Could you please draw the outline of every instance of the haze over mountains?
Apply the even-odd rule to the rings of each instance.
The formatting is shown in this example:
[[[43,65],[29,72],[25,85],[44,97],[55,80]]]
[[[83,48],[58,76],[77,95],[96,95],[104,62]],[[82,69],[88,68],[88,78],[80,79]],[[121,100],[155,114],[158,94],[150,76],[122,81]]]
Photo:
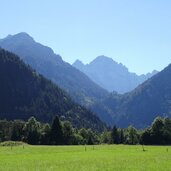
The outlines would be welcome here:
[[[34,39],[25,33],[19,33],[19,34],[12,36],[11,35],[5,38],[0,40],[0,47],[10,51],[18,55],[23,61],[45,77],[49,79],[58,86],[68,92],[72,99],[73,99],[80,104],[90,108],[103,121],[110,125],[116,124],[117,126],[126,127],[131,124],[133,126],[141,128],[150,125],[153,120],[156,116],[167,116],[171,117],[171,67],[170,65],[162,71],[156,74],[156,71],[150,74],[138,76],[134,73],[130,73],[126,67],[114,61],[110,58],[103,56],[98,57],[88,65],[84,65],[82,62],[78,61],[71,66],[71,65],[63,61],[61,57],[55,54],[52,49],[34,41]],[[81,120],[86,123],[87,122],[92,124],[91,120],[89,120],[92,115],[87,110],[83,109],[83,113],[75,120]],[[9,70],[2,70],[2,77],[6,82],[5,78],[10,80],[6,83],[15,81],[15,70],[12,69],[13,77],[8,76],[3,78],[3,74],[10,71],[9,67],[7,67]],[[50,108],[46,108],[40,117],[47,117],[45,112],[51,111],[51,107],[56,108],[52,103]],[[18,91],[17,87],[22,85],[22,81],[19,81],[14,89],[15,92]],[[57,98],[55,94],[50,90],[53,99]],[[61,100],[61,106],[65,106],[64,100]],[[116,91],[120,93],[129,92],[122,95],[114,92]],[[74,118],[79,115],[72,114],[73,119]],[[106,90],[115,91],[111,94]],[[36,103],[38,109],[42,103],[39,104]],[[87,111],[88,112],[88,118],[85,118]],[[2,90],[6,86],[2,84]],[[6,100],[7,105],[10,98]],[[12,107],[18,109],[16,105]],[[22,74],[25,75],[26,79],[28,75]],[[78,112],[78,109],[73,112]],[[56,88],[54,93],[57,91]],[[3,112],[8,109],[6,108]],[[23,92],[27,90],[23,90]],[[100,120],[99,123],[101,125]]]
[[[157,73],[157,71],[152,71],[154,72],[143,75],[138,76],[136,73],[132,73],[128,71],[128,68],[123,65],[123,64],[115,62],[113,59],[105,56],[98,56],[98,57],[88,64],[84,65],[80,60],[76,60],[73,64],[74,68],[75,67],[84,73],[96,83],[102,87],[110,92],[116,91],[117,92],[122,94],[130,91],[137,87],[140,84],[149,78]]]

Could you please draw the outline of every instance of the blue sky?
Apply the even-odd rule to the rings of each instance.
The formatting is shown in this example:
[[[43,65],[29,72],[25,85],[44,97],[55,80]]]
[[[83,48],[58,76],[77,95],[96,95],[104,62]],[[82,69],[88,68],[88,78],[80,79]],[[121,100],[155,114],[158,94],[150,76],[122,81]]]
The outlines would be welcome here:
[[[26,32],[32,36],[35,40],[44,44],[52,48],[56,53],[61,55],[64,60],[71,63],[78,59],[82,60],[85,64],[91,61],[96,57],[100,55],[105,55],[111,57],[116,61],[121,62],[128,67],[130,71],[135,72],[139,74],[149,72],[154,69],[161,70],[171,62],[171,0],[47,0],[11,0],[0,0],[0,4],[1,8],[0,13],[0,20],[1,24],[0,31],[0,39],[10,34],[15,34],[21,32]]]

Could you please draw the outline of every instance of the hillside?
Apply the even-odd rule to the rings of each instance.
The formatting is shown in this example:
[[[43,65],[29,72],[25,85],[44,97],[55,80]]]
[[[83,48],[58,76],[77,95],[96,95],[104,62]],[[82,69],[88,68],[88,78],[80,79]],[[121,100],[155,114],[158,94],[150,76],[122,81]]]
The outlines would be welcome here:
[[[28,66],[27,66],[15,55],[11,53],[4,50],[0,49],[0,109],[0,119],[22,119],[26,120],[31,116],[35,116],[39,120],[45,122],[51,122],[53,117],[57,114],[61,120],[69,120],[74,126],[79,128],[83,127],[90,128],[97,131],[103,130],[104,125],[94,114],[82,107],[74,103],[64,91],[59,88],[54,84],[46,79],[42,76],[38,74]]]
[[[52,81],[56,84],[61,88],[68,92],[75,101],[85,106],[87,106],[97,100],[104,98],[108,93],[108,92],[96,84],[92,81],[84,74],[67,63],[63,61],[61,57],[60,56],[55,54],[52,49],[41,44],[36,42],[36,41],[26,33],[21,33],[14,35],[10,35],[0,41],[0,47],[1,47],[18,55],[24,62],[28,64],[39,73],[41,74]]]
[[[171,117],[171,63],[170,65],[160,72],[139,86],[134,90],[131,92],[121,96],[122,95],[112,94],[101,103],[100,104],[96,104],[96,106],[93,106],[94,111],[96,111],[98,105],[98,111],[100,111],[100,113],[98,114],[108,113],[109,116],[112,117],[112,123],[120,126],[125,127],[131,124],[132,125],[136,127],[141,128],[145,127],[151,124],[155,117],[159,116],[164,117]]]
[[[88,64],[86,65],[85,65],[80,61],[78,60],[72,65],[84,73],[96,83],[102,87],[110,92],[115,91],[122,94],[130,91],[137,87],[140,84],[149,78],[157,73],[157,71],[154,71],[145,75],[140,75],[140,76],[134,73],[129,72],[128,68],[123,65],[123,64],[115,62],[113,59],[105,56],[98,56],[98,57]]]
[[[92,81],[82,72],[77,69],[84,69],[84,64],[77,60],[77,64],[81,68],[76,69],[69,64],[63,61],[61,57],[55,54],[51,49],[36,42],[27,33],[21,33],[16,35],[1,39],[0,46],[5,48],[21,56],[20,58],[26,63],[31,65],[35,70],[68,92],[75,101],[85,106],[87,106],[100,117],[100,119],[111,125],[116,124],[117,126],[126,127],[131,124],[133,126],[141,128],[150,125],[156,116],[171,116],[171,81],[170,77],[171,71],[171,66],[169,66],[161,72],[151,77],[155,72],[151,74],[139,76],[133,73],[130,73],[126,67],[117,63],[111,59],[103,56],[96,58],[91,64],[93,73],[95,73],[96,78],[103,81],[106,79],[106,84],[110,81],[115,83],[111,85],[117,86],[122,85],[118,91],[125,92],[127,88],[133,86],[132,82],[141,78],[140,85],[134,90],[126,94],[120,95],[114,92],[110,94]],[[19,107],[14,105],[11,109],[5,105],[13,99],[16,101],[15,96],[12,96],[12,99],[4,101],[6,95],[2,96],[2,108],[9,111],[5,114],[1,113],[1,116],[15,116],[14,118],[20,118],[20,115],[24,119],[33,114],[37,115],[39,120],[46,120],[50,121],[54,113],[60,114],[61,118],[66,118],[76,125],[82,126],[85,120],[92,127],[98,127],[97,123],[102,123],[93,115],[95,120],[91,118],[92,114],[91,112],[85,112],[86,110],[78,105],[74,107],[75,105],[63,91],[70,103],[64,104],[65,100],[62,101],[56,100],[58,105],[54,107],[54,100],[56,96],[52,92],[54,91],[47,89],[51,92],[51,96],[48,95],[49,101],[40,99],[36,100],[33,102],[26,99],[23,100],[19,99],[19,103],[24,106]],[[8,84],[10,92],[9,95],[12,95],[12,85],[10,81],[1,85],[2,91]],[[20,86],[21,81],[15,85],[17,93],[21,89]],[[36,86],[32,94],[37,98],[37,91]],[[28,89],[28,90],[22,92],[27,92],[29,97],[32,90]],[[10,115],[14,108],[16,110],[15,115]],[[115,73],[115,80],[112,81],[113,77],[113,73]],[[71,115],[65,115],[69,111],[71,111]],[[45,79],[33,72],[39,78]],[[40,93],[41,97],[45,98],[44,94]],[[143,79],[148,80],[141,84]],[[123,79],[121,82],[116,79]],[[22,94],[19,97],[27,96]],[[43,110],[43,117],[40,116]],[[15,75],[13,75],[13,80],[15,80]],[[52,87],[56,87],[51,82]],[[24,105],[29,103],[29,107]],[[106,73],[111,70],[110,74]],[[80,116],[76,116],[78,112]],[[22,115],[24,110],[25,115]],[[9,72],[4,71],[5,74]],[[129,77],[131,79],[124,79]],[[80,115],[80,110],[82,111]]]

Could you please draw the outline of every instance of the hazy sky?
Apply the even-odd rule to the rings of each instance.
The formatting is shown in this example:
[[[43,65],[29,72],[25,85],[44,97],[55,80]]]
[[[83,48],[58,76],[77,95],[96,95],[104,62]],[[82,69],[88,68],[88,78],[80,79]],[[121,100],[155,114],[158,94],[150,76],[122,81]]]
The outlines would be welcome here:
[[[139,74],[148,72],[154,69],[161,70],[171,62],[171,0],[0,0],[0,39],[10,34],[15,34],[19,32],[26,32],[32,36],[35,40],[44,44],[52,48],[56,53],[61,55],[64,60],[71,63],[78,59],[82,60],[85,64],[89,62],[99,55],[105,55],[111,57],[116,61],[121,62],[127,66],[131,72],[135,72]]]

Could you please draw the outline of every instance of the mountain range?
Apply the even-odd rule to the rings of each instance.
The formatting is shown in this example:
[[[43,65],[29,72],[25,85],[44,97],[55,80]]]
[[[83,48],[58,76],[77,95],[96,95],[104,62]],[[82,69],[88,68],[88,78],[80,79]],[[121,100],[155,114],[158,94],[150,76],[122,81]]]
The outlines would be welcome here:
[[[140,75],[135,74],[137,73],[132,73],[128,71],[128,68],[123,65],[123,64],[115,62],[113,59],[105,56],[98,56],[98,57],[88,64],[84,65],[80,60],[76,60],[72,65],[84,73],[90,78],[97,84],[103,88],[111,92],[115,91],[121,94],[131,91],[139,85],[157,73],[155,70],[151,73]]]
[[[116,125],[122,127],[126,127],[130,125],[140,128],[150,125],[153,120],[156,116],[171,117],[171,65],[170,65],[160,72],[154,71],[153,73],[139,76],[134,73],[130,73],[126,67],[114,61],[110,58],[103,56],[98,57],[88,65],[84,65],[82,62],[78,61],[72,66],[68,63],[64,62],[60,56],[55,54],[52,49],[34,41],[34,39],[25,33],[20,33],[12,36],[10,35],[5,38],[0,40],[0,47],[1,47],[18,55],[25,63],[30,65],[35,71],[31,73],[38,73],[37,81],[41,77],[39,74],[43,75],[43,80],[46,80],[44,76],[53,82],[44,85],[57,86],[61,88],[68,93],[71,97],[69,104],[71,103],[78,108],[83,109],[82,115],[76,115],[80,110],[73,111],[71,116],[66,117],[74,123],[79,121],[79,125],[90,122],[91,128],[94,123],[96,128],[98,124],[103,125],[101,121],[89,111],[79,105],[76,105],[72,100],[90,109],[103,121],[110,125]],[[9,118],[15,119],[14,115],[7,111],[11,108],[15,109],[16,111],[20,111],[18,105],[11,106],[9,93],[16,92],[20,93],[20,85],[24,80],[17,82],[15,71],[8,66],[8,70],[1,70],[1,77],[4,79],[1,85],[1,89],[7,91],[2,91],[3,97],[1,101],[2,106],[6,106],[1,113],[1,117],[4,113],[8,113]],[[54,103],[60,99],[51,102],[50,107],[46,107],[51,98],[56,100],[58,93],[53,94],[52,88],[50,90],[51,94],[47,101],[44,98],[43,102],[35,99],[35,113],[40,110],[39,114],[42,113],[41,117],[48,120],[48,117],[53,115],[57,108]],[[65,108],[65,99],[58,103],[58,107],[63,106],[59,113],[63,113],[66,114],[68,110],[73,108]],[[37,83],[32,85],[30,80],[25,86],[21,86],[21,89],[26,86],[30,85],[33,86],[36,84],[37,89],[35,90],[46,91],[41,89],[43,84],[38,84],[41,86],[37,86]],[[3,78],[3,73],[7,74],[12,71],[13,76],[8,75]],[[27,89],[23,89],[23,94],[29,95]],[[22,78],[27,79],[27,75],[24,71]],[[55,109],[50,115],[47,115],[48,111],[52,111],[50,110]],[[41,99],[43,94],[40,92],[41,96],[36,96]],[[46,104],[42,109],[40,104]],[[17,93],[14,93],[17,100],[18,98]],[[23,105],[30,104],[30,100]],[[14,89],[11,86],[16,82]],[[11,92],[7,92],[9,86]],[[59,97],[63,99],[63,94]],[[66,95],[68,100],[70,98]],[[24,107],[22,105],[22,112]],[[110,93],[107,91],[113,91]],[[33,108],[29,108],[29,111]],[[20,104],[21,99],[19,101]]]

